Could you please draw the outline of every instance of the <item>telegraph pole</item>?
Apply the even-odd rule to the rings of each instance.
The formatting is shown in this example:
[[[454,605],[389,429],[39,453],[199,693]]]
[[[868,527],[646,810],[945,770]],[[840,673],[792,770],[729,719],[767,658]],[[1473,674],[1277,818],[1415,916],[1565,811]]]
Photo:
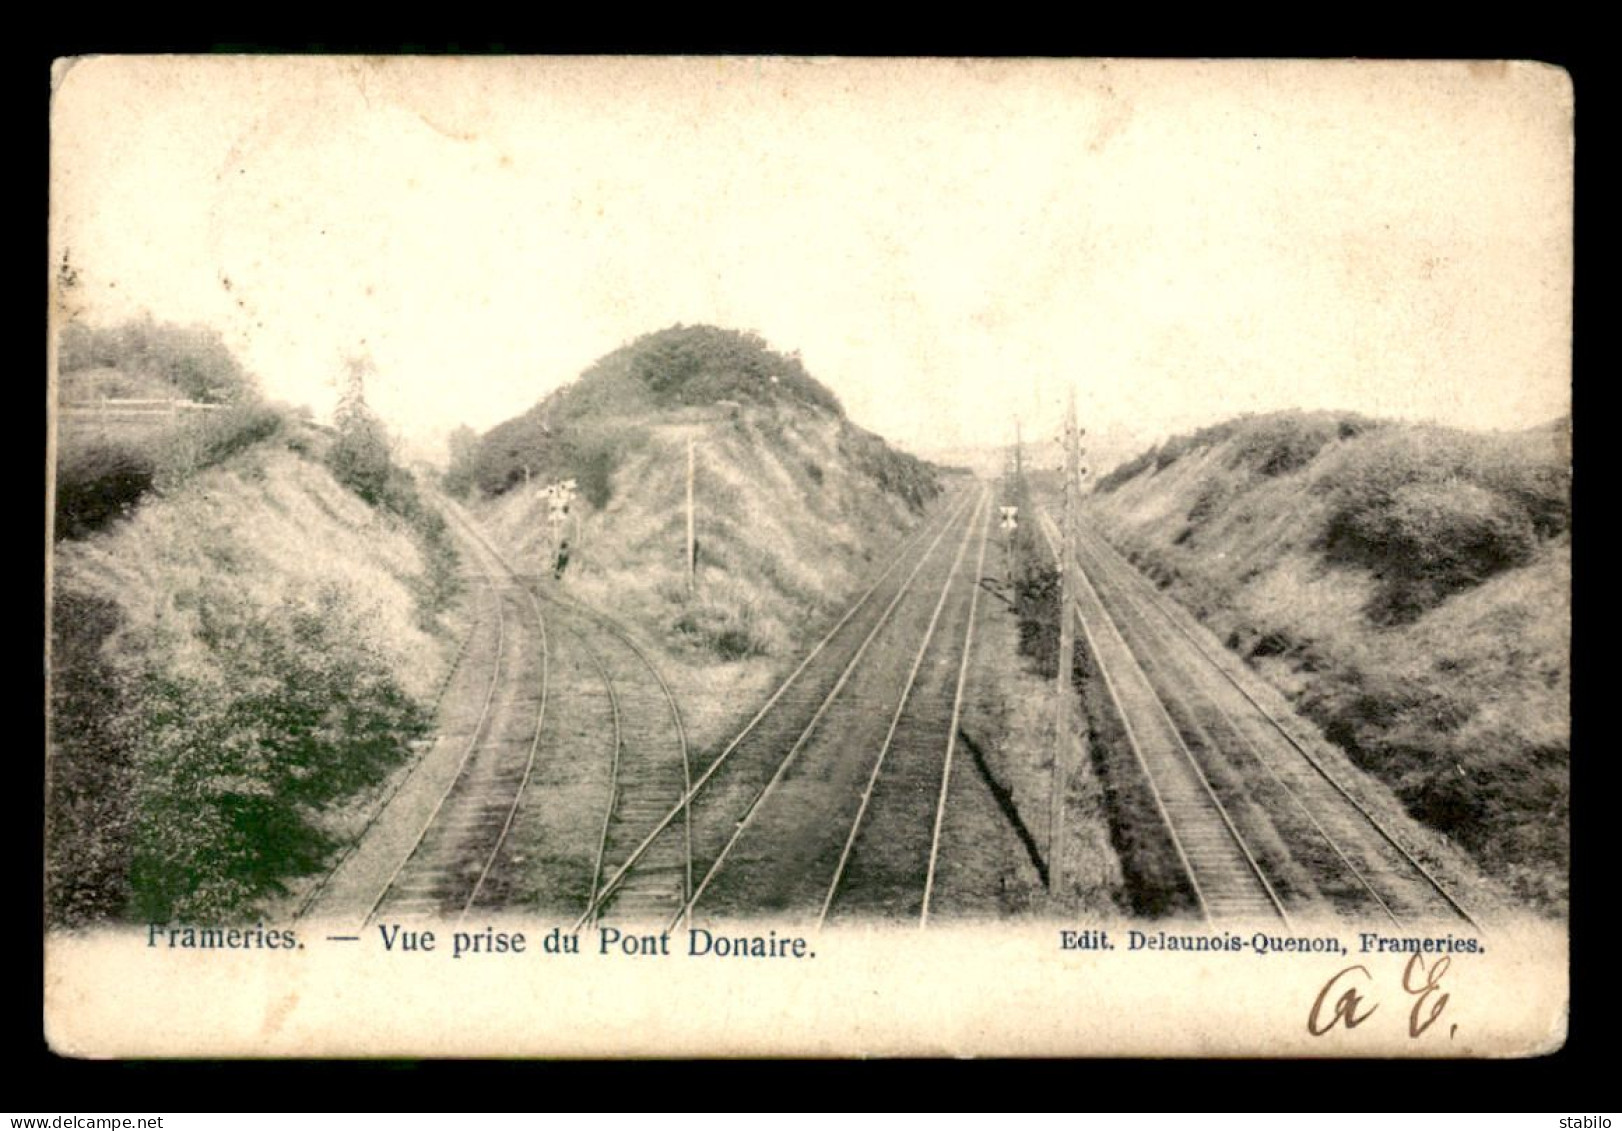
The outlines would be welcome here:
[[[1015,419],[1015,449],[1014,453],[1016,490],[1023,490],[1024,486],[1021,429],[1019,418]]]
[[[1080,452],[1074,392],[1072,387],[1066,414],[1063,438],[1064,452],[1061,542],[1059,557],[1059,601],[1060,633],[1057,684],[1057,705],[1052,770],[1049,851],[1049,891],[1056,894],[1064,891],[1065,870],[1061,865],[1062,856],[1064,804],[1069,774],[1072,722],[1074,631],[1074,616],[1071,605],[1076,583],[1074,545],[1076,537],[1076,513],[1079,503]]]
[[[696,555],[694,489],[695,471],[695,442],[690,436],[687,453],[686,498],[686,547],[687,587],[689,595],[693,594],[696,583]]]

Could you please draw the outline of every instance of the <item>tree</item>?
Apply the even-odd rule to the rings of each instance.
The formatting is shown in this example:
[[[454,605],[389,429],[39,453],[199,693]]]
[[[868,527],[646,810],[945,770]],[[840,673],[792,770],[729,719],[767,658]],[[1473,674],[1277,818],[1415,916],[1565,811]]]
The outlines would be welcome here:
[[[476,479],[476,464],[480,443],[478,434],[468,425],[460,425],[449,434],[447,441],[449,452],[449,464],[443,480],[446,490],[457,497],[466,498],[473,489]]]
[[[329,455],[330,468],[338,479],[370,504],[377,505],[383,502],[393,467],[387,430],[370,410],[365,400],[365,378],[376,371],[369,357],[363,355],[349,358],[345,390],[339,401],[335,417],[338,436]]]
[[[187,399],[207,403],[234,403],[257,399],[256,380],[238,362],[218,331],[202,325],[181,326],[156,322],[149,313],[104,330],[73,322],[64,327],[59,340],[58,361],[60,372],[105,368],[165,381]]]

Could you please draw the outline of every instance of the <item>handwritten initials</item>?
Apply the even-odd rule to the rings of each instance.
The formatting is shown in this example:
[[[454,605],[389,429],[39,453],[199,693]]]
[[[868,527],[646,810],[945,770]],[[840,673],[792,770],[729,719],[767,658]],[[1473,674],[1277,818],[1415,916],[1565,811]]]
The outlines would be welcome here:
[[[1404,990],[1417,997],[1409,1017],[1409,1033],[1411,1038],[1417,1038],[1438,1020],[1450,999],[1450,994],[1442,993],[1431,1006],[1428,1014],[1421,1022],[1421,1011],[1433,994],[1439,993],[1439,982],[1450,966],[1451,958],[1444,956],[1438,959],[1435,964],[1427,968],[1419,954],[1414,954],[1405,968],[1402,981]],[[1416,966],[1424,981],[1415,982],[1414,975]]]
[[[1356,989],[1347,987],[1336,1002],[1331,1016],[1325,1021],[1320,1022],[1320,1015],[1328,995],[1342,977],[1355,971],[1361,973],[1365,979],[1372,979],[1368,969],[1362,965],[1354,965],[1339,971],[1321,989],[1314,1003],[1307,1022],[1308,1031],[1314,1036],[1322,1036],[1342,1021],[1346,1029],[1350,1030],[1363,1023],[1379,1008],[1375,1005],[1360,1013],[1358,1009],[1363,999]]]

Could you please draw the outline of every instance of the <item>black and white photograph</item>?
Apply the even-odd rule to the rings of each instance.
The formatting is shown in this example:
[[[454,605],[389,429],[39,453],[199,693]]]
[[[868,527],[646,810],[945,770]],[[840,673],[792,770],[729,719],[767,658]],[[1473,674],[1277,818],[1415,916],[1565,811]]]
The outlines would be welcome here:
[[[52,70],[45,856],[47,1039],[63,1056],[592,1055],[1133,1055],[1534,1056],[1564,1040],[1570,870],[1573,92],[1565,71],[1536,62],[254,56],[62,58]],[[340,1024],[360,1002],[383,1019],[371,1029]],[[143,1024],[150,1001],[168,1002],[174,1024]]]

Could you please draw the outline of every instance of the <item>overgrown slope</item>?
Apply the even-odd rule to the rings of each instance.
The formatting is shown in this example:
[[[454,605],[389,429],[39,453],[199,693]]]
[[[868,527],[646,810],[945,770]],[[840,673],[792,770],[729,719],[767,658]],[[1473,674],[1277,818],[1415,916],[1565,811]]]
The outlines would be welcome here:
[[[668,648],[718,660],[782,654],[799,639],[800,629],[826,615],[941,489],[935,470],[848,422],[833,395],[806,373],[795,356],[776,353],[754,336],[699,325],[651,333],[609,355],[525,414],[484,435],[461,470],[484,501],[477,507],[526,568],[552,573],[559,559],[541,486],[555,480],[575,478],[581,493],[560,535],[569,542],[563,584],[578,596],[640,622]],[[697,572],[690,592],[686,573],[686,477],[689,442],[694,446]]]
[[[1535,907],[1564,911],[1568,868],[1570,579],[1570,420],[1518,433],[1477,434],[1332,414],[1284,413],[1231,421],[1171,440],[1123,465],[1101,481],[1088,511],[1112,539],[1296,701],[1355,761],[1390,784],[1413,814],[1452,838]]]
[[[241,921],[298,876],[316,870],[338,840],[342,808],[383,780],[428,726],[431,702],[455,635],[442,621],[451,593],[451,561],[431,522],[367,503],[336,480],[327,465],[330,436],[288,421],[285,427],[147,495],[96,530],[57,543],[53,557],[52,722],[49,778],[47,896],[50,922],[70,925],[112,920]]]

